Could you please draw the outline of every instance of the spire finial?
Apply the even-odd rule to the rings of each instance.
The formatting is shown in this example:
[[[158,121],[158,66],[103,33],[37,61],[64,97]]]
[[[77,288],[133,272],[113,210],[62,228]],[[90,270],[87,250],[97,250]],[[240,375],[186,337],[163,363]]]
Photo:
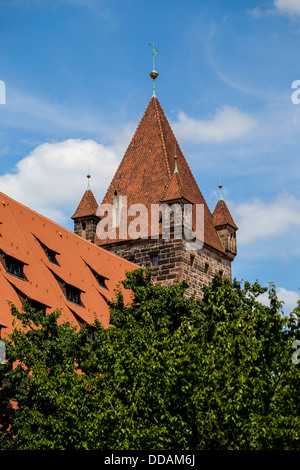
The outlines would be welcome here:
[[[88,175],[87,173],[88,183],[87,190],[88,190],[92,189],[90,187],[90,180],[91,174],[90,176],[89,167],[88,169]]]
[[[219,188],[220,192],[219,196],[219,200],[223,200],[222,191],[221,192],[222,188],[221,182],[221,178],[220,176],[220,181]]]
[[[177,165],[177,161],[176,146],[176,142],[175,145],[175,156],[174,154],[175,164],[174,173],[179,173],[178,170]]]
[[[153,60],[153,70],[152,70],[149,75],[153,80],[153,92],[152,97],[156,97],[155,86],[155,80],[158,76],[159,75],[157,71],[155,69],[155,57],[159,52],[154,46],[154,41],[153,44],[149,43],[149,44],[152,48]]]

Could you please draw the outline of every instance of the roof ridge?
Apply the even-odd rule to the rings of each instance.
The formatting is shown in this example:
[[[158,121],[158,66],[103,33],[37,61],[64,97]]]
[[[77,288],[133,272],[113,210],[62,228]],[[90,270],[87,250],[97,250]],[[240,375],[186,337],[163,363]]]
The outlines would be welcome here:
[[[160,134],[160,135],[162,142],[163,151],[166,163],[168,174],[171,179],[171,173],[169,165],[168,157],[167,153],[166,148],[164,137],[162,129],[161,121],[159,116],[159,112],[157,104],[158,100],[156,97],[153,97],[155,106],[156,116],[158,123]]]
[[[137,126],[127,147],[123,156],[120,160],[118,167],[116,169],[114,174],[117,174],[121,165],[122,165],[123,160],[131,147],[134,141],[135,136],[137,132],[140,127],[143,120],[146,114],[152,99],[154,98],[152,97],[149,102],[141,117]],[[103,202],[106,198],[108,194],[110,187],[110,185],[109,185],[102,199]]]
[[[43,215],[35,210],[17,201],[11,197],[2,192],[0,192],[0,196],[4,196],[5,197],[9,200],[25,209],[51,223],[55,225],[59,228],[64,230],[74,235],[74,232],[62,226],[56,222]]]

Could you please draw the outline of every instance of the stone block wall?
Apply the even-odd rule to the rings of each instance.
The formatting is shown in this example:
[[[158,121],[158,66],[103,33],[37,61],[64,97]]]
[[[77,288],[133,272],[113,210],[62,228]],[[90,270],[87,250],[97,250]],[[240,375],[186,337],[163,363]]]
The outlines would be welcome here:
[[[91,242],[94,243],[96,235],[96,230],[99,219],[98,217],[93,217],[89,216],[85,218],[75,219],[74,222],[74,233]]]
[[[168,286],[186,279],[189,284],[189,288],[186,293],[191,296],[195,291],[196,299],[200,300],[202,296],[202,289],[203,285],[208,285],[216,274],[220,274],[224,277],[231,279],[231,262],[224,254],[214,251],[205,245],[201,250],[187,250],[185,241],[181,239],[161,239],[157,240],[149,239],[144,240],[138,239],[104,245],[102,247],[117,255],[152,271],[154,283],[160,284]]]

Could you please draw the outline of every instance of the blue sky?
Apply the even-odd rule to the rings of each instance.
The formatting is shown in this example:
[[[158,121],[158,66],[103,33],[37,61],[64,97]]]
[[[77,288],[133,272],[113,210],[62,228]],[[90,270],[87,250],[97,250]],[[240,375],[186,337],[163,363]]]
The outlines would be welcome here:
[[[280,298],[286,302],[286,309],[291,311],[299,297],[300,225],[300,104],[292,103],[292,83],[300,78],[299,56],[300,44],[300,0],[227,0],[183,0],[126,0],[0,0],[0,79],[6,84],[6,104],[0,104],[0,190],[72,230],[72,215],[87,185],[86,175],[89,167],[93,191],[99,203],[152,95],[152,82],[148,75],[152,68],[152,56],[149,42],[154,42],[159,52],[156,58],[157,80],[157,96],[211,211],[217,202],[220,176],[223,186],[223,195],[238,226],[238,254],[233,264],[233,276],[240,280],[259,281],[263,286],[274,281]]]

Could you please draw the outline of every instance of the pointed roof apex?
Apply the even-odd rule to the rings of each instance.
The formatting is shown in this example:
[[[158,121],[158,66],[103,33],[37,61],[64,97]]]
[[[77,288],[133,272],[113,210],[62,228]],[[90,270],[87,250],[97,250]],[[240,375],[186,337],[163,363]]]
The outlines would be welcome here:
[[[88,181],[87,190],[91,190],[90,185],[90,181],[89,180],[91,176],[90,174],[87,175]]]
[[[169,182],[164,191],[163,196],[161,200],[161,202],[168,202],[181,200],[183,199],[188,202],[191,202],[191,198],[180,177],[179,173],[174,170],[174,172]]]
[[[215,227],[221,226],[224,225],[229,225],[235,229],[236,230],[238,230],[238,228],[234,221],[226,204],[224,200],[220,198],[217,203],[212,215],[213,216],[213,220]]]
[[[96,216],[96,212],[98,207],[98,204],[95,197],[88,184],[88,188],[85,192],[75,212],[71,218],[73,219],[78,218],[90,216]]]
[[[223,200],[222,192],[221,189],[222,189],[222,185],[220,184],[219,186],[220,192],[219,196],[219,200]]]

